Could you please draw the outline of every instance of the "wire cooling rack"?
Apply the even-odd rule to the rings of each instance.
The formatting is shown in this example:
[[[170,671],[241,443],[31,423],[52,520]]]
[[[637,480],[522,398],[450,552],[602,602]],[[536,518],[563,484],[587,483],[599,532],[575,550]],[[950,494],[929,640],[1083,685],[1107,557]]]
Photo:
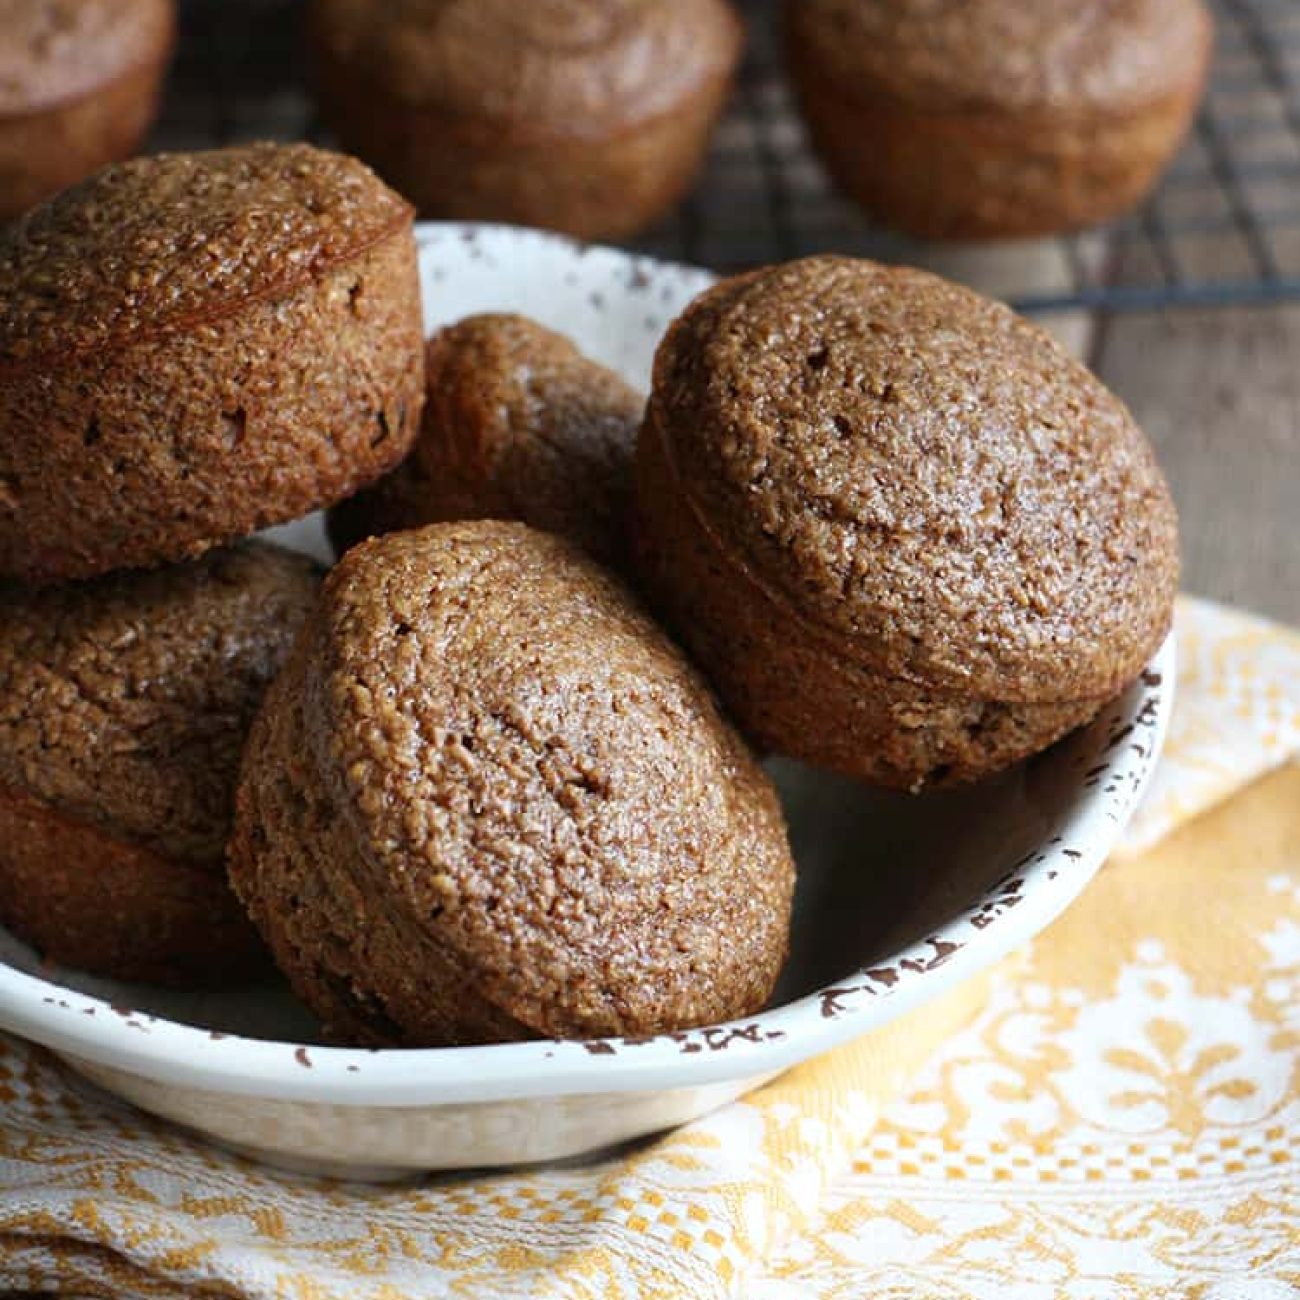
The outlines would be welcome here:
[[[1109,227],[1066,239],[980,250],[982,285],[1028,312],[1081,307],[1116,309],[1300,299],[1300,0],[1213,0],[1218,38],[1210,87],[1191,138],[1152,199],[1136,214]],[[747,0],[750,43],[737,91],[696,188],[671,218],[635,245],[644,251],[725,271],[816,252],[835,251],[899,261],[922,261],[961,276],[963,250],[923,249],[873,224],[835,195],[807,146],[781,70],[773,34],[774,0]],[[157,148],[195,148],[248,139],[325,138],[317,127],[304,83],[300,35],[301,5],[290,0],[184,0],[181,46],[154,143]]]

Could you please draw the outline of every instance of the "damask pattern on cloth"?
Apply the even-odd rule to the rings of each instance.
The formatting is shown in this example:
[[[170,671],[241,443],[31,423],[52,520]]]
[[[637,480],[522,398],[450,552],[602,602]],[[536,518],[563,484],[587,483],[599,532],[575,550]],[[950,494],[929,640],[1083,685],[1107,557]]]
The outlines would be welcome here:
[[[989,1006],[923,1073],[903,1099],[887,1107],[808,1230],[782,1248],[751,1299],[906,1297],[910,1300],[1201,1296],[1218,1300],[1273,1300],[1300,1295],[1300,766],[1268,777],[1147,855],[1108,868],[1073,910],[1035,942],[1025,969],[996,978]]]

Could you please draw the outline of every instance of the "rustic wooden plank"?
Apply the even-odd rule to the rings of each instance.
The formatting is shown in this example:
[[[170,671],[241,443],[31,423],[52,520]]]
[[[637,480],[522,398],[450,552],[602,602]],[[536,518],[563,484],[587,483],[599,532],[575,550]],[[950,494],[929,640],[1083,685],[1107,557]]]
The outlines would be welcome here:
[[[1095,356],[1098,371],[1128,403],[1152,439],[1170,480],[1181,512],[1185,588],[1300,625],[1300,305],[1261,308],[1226,308],[1113,317],[1102,325]]]

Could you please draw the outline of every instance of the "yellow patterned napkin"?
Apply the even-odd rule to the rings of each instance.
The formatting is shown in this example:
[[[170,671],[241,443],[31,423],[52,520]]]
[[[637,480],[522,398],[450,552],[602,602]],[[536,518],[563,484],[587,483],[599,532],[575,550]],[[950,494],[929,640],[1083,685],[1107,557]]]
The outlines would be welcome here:
[[[1208,1300],[1274,1300],[1300,1282],[1300,766],[1284,766],[1300,741],[1300,638],[1204,601],[1181,604],[1179,700],[1159,783],[1132,832],[1131,852],[1116,859],[1065,917],[991,978],[789,1074],[743,1101],[623,1157],[592,1165],[394,1189],[342,1187],[269,1173],[87,1092],[44,1052],[0,1036],[0,1285],[110,1296],[242,1296],[299,1298],[741,1296],[754,1300],[813,1297],[1198,1296]]]

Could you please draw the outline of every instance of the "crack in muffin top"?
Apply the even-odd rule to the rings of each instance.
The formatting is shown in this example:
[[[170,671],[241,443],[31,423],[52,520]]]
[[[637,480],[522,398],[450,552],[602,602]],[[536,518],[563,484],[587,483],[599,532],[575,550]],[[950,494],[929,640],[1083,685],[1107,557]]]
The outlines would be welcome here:
[[[672,108],[684,94],[712,78],[729,73],[742,41],[739,21],[725,0],[486,0],[393,0],[378,19],[370,0],[316,0],[314,32],[328,50],[374,76],[386,95],[459,113],[485,116],[573,135],[604,134],[616,123],[645,119]]]
[[[171,0],[0,0],[0,114],[22,115],[42,111],[80,97],[158,57],[170,42],[174,23]]]
[[[356,159],[304,145],[261,144],[205,152],[161,154],[110,166],[0,230],[0,368],[48,355],[64,356],[232,315],[249,301],[285,295],[411,223],[414,210]]]
[[[970,108],[1071,110],[1116,109],[1144,104],[1178,92],[1205,65],[1211,37],[1211,21],[1201,0],[792,0],[787,11],[791,27],[850,93],[892,95],[926,109]]]
[[[659,350],[644,437],[661,438],[689,504],[717,547],[837,650],[885,674],[1008,700],[1045,701],[1106,696],[1137,672],[1166,628],[1177,578],[1176,514],[1150,446],[1122,403],[1051,337],[1001,305],[925,272],[822,256],[726,280],[697,299],[670,330]]]

